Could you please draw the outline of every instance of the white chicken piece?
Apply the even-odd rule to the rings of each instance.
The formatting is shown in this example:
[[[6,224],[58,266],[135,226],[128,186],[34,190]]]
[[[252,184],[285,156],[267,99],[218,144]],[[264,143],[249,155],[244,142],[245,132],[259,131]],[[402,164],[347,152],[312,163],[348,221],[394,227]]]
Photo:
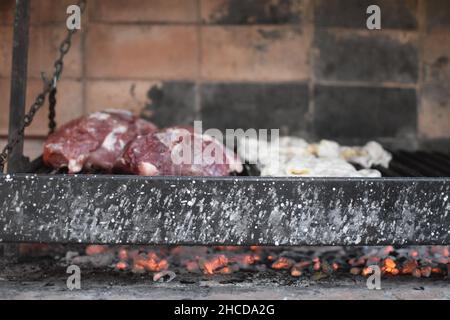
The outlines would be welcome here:
[[[377,170],[369,169],[372,165],[378,164],[388,166],[392,156],[387,152],[377,142],[370,142],[363,147],[342,147],[336,142],[328,140],[323,140],[316,144],[308,144],[304,139],[293,137],[282,137],[276,142],[261,141],[256,139],[247,138],[244,145],[243,141],[238,141],[238,151],[241,157],[251,164],[256,164],[261,173],[261,176],[293,176],[316,177],[381,177],[381,173]],[[364,169],[358,170],[349,162],[360,164]]]
[[[362,147],[341,147],[340,153],[342,157],[349,162],[361,165],[364,168],[369,168],[376,165],[380,165],[388,169],[389,164],[392,159],[392,155],[388,152],[378,143],[374,141],[371,141],[361,148]]]
[[[328,158],[339,158],[340,156],[340,145],[336,142],[328,140],[321,140],[319,144],[314,144],[310,145],[310,149],[311,153],[319,157]]]
[[[285,176],[324,177],[381,177],[380,171],[367,169],[357,170],[350,164],[344,160],[339,158],[323,158],[312,157],[300,159],[295,158],[285,165]]]

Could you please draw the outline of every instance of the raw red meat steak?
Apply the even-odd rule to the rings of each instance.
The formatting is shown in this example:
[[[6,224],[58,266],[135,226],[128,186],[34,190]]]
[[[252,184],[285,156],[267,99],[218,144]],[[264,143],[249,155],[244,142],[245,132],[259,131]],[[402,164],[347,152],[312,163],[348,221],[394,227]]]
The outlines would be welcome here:
[[[127,173],[149,176],[165,175],[188,176],[226,176],[233,172],[240,172],[244,169],[239,158],[231,151],[212,137],[194,132],[192,128],[174,127],[154,133],[138,137],[127,145],[123,154],[116,163],[116,167]],[[185,161],[181,161],[182,157],[190,151],[192,156],[188,156]]]
[[[44,145],[44,152],[43,157],[45,164],[55,168],[67,167],[70,173],[77,173],[84,169],[89,171],[95,169],[101,170],[107,172],[111,171],[116,160],[121,154],[127,143],[128,143],[138,135],[145,135],[157,130],[156,126],[151,123],[136,117],[130,112],[123,110],[106,110],[108,111],[97,112],[74,120],[62,126],[56,131],[48,137]]]

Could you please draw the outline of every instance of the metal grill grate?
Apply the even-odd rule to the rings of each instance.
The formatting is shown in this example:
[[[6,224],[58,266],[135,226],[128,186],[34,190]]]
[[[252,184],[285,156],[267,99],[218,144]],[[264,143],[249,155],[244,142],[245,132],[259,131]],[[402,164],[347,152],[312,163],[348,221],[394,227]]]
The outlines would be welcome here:
[[[414,152],[406,151],[391,151],[393,158],[388,169],[380,166],[373,167],[380,171],[384,177],[450,177],[450,156],[439,152],[430,152],[418,151]]]
[[[433,152],[417,151],[413,152],[409,151],[389,151],[392,153],[393,157],[388,169],[381,166],[375,166],[372,168],[380,171],[383,177],[450,177],[450,156],[439,152]],[[50,168],[44,167],[41,156],[39,158],[32,162],[28,171],[28,173],[67,173],[63,171],[55,172]],[[239,176],[258,176],[261,174],[255,165],[244,164],[244,170]],[[355,166],[358,170],[363,168],[356,165]]]

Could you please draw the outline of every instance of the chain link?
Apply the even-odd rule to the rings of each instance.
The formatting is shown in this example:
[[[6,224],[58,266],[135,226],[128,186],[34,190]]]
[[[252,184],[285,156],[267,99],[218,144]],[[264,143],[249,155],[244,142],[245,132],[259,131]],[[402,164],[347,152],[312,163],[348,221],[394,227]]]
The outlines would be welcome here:
[[[45,102],[46,96],[49,95],[49,130],[51,134],[56,127],[55,117],[56,115],[55,109],[56,103],[56,86],[62,74],[64,66],[64,62],[63,62],[65,55],[70,51],[73,35],[77,32],[77,28],[72,30],[68,29],[67,35],[61,43],[59,47],[59,55],[54,64],[54,70],[51,80],[45,82],[43,91],[39,94],[37,96],[34,102],[31,106],[27,114],[24,116],[22,125],[12,136],[12,137],[0,154],[0,173],[3,172],[5,163],[7,162],[8,156],[17,144],[21,142],[24,138],[25,129],[31,124],[37,111],[42,107]],[[78,5],[82,14],[84,12],[86,5],[86,0],[80,0]]]
[[[56,109],[55,111],[56,103],[56,95],[57,91],[56,87],[52,89],[49,94],[49,112],[48,116],[49,122],[48,127],[49,125],[49,134],[53,133],[55,130],[57,125],[56,122],[55,118],[56,116]]]

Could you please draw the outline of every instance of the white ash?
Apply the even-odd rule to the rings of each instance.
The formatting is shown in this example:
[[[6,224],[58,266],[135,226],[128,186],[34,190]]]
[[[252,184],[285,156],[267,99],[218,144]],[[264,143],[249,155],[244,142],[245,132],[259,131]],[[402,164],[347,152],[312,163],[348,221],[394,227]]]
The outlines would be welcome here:
[[[372,141],[361,147],[355,147],[341,146],[336,142],[328,140],[323,140],[316,144],[310,144],[301,138],[293,137],[282,137],[276,142],[270,142],[248,138],[238,141],[239,145],[238,149],[240,156],[248,162],[257,165],[260,171],[262,176],[278,176],[333,177],[381,177],[381,173],[378,170],[370,169],[373,165],[379,165],[387,168],[392,158],[391,154],[385,150],[379,143]],[[357,170],[351,163],[357,164],[365,169]]]

